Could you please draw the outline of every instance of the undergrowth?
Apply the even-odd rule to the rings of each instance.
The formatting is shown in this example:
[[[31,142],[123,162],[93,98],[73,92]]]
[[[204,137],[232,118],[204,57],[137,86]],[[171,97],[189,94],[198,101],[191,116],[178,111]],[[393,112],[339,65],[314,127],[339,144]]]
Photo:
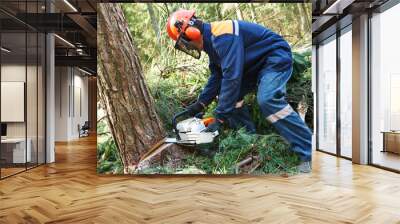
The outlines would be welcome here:
[[[98,134],[97,139],[97,172],[106,174],[109,173],[123,173],[123,165],[118,154],[118,149],[117,151],[116,145],[111,135],[108,131],[108,128],[104,120],[100,120],[97,124],[97,130]]]

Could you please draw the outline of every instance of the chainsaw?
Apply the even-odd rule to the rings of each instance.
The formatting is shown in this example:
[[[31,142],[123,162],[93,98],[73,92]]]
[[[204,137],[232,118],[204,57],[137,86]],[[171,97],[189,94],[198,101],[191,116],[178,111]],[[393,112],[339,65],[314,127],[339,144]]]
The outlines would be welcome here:
[[[150,158],[160,153],[167,148],[169,145],[174,144],[182,145],[188,147],[196,148],[199,152],[199,153],[207,156],[211,156],[216,152],[215,148],[217,144],[215,142],[216,137],[219,135],[218,131],[212,132],[205,132],[207,126],[215,120],[212,117],[203,119],[203,114],[199,114],[194,117],[188,118],[177,123],[179,117],[180,118],[186,116],[189,114],[187,110],[182,111],[182,112],[175,114],[172,120],[173,131],[174,131],[176,137],[169,138],[165,138],[158,142],[149,149],[145,154],[141,156],[138,167],[140,167],[140,164],[144,162]]]
[[[174,115],[172,120],[173,130],[176,137],[170,138],[166,138],[165,141],[167,143],[174,143],[187,146],[197,146],[206,144],[213,143],[215,138],[219,135],[218,131],[212,132],[205,132],[208,125],[214,121],[214,118],[210,117],[211,118],[202,118],[202,114],[197,115],[193,117],[177,122],[178,118],[180,118],[188,115],[188,111],[186,110]]]

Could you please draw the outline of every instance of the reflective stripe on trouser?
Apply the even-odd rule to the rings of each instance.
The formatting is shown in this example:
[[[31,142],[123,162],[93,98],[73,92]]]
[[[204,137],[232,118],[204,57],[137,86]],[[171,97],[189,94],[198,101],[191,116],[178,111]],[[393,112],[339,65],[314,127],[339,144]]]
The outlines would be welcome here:
[[[287,70],[278,72],[265,70],[260,70],[257,100],[263,114],[270,123],[277,129],[281,136],[285,138],[291,145],[291,149],[300,156],[301,161],[311,161],[312,133],[305,123],[300,117],[285,100],[286,90],[286,84],[290,77],[291,76],[292,68]]]

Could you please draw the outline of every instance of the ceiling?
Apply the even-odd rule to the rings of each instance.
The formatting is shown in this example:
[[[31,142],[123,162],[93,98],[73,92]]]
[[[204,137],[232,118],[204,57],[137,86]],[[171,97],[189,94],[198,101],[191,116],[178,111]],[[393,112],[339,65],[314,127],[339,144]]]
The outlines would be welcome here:
[[[346,26],[352,22],[352,18],[368,11],[373,10],[378,7],[387,2],[389,0],[313,0],[312,15],[313,15],[312,22],[312,26],[313,44],[317,43],[321,40],[335,33],[337,29],[340,29]]]
[[[56,66],[77,66],[88,71],[93,74],[96,74],[97,46],[97,33],[96,29],[97,25],[97,0],[0,0],[0,21],[2,33],[2,45],[12,50],[7,56],[11,59],[23,55],[33,56],[37,50],[36,45],[30,41],[37,42],[31,39],[38,33],[50,32],[56,34],[55,41]],[[34,35],[28,34],[32,32],[36,34]],[[27,41],[28,45],[24,42]]]

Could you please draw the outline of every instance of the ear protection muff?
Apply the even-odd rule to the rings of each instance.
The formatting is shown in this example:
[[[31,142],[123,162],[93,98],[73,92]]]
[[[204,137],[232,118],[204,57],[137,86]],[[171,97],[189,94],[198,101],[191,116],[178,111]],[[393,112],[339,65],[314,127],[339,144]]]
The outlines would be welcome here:
[[[201,34],[200,30],[194,27],[190,26],[185,30],[185,34],[188,39],[195,41],[199,40],[201,38]]]
[[[196,27],[195,26],[195,22],[192,20],[190,20],[186,26],[181,28],[185,29],[183,33],[184,33],[184,37],[191,41],[196,41],[200,39],[201,37],[201,31]],[[178,31],[182,25],[182,22],[177,22],[176,25],[178,27]]]

